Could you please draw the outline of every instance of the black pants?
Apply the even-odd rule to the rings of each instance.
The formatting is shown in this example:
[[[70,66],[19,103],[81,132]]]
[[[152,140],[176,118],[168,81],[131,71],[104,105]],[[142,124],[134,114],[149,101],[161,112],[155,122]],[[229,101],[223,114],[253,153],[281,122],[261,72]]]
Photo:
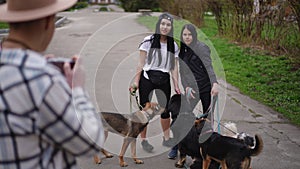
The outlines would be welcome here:
[[[139,91],[140,101],[140,105],[144,107],[148,101],[149,103],[152,98],[153,94],[153,91],[155,91],[157,99],[158,102],[160,106],[165,107],[167,107],[168,104],[171,96],[171,90],[170,79],[168,82],[161,85],[157,85],[153,84],[150,80],[146,79],[143,75],[143,71],[142,71],[139,83]],[[166,119],[170,117],[170,114],[167,112],[165,112],[161,114],[161,118]]]
[[[203,113],[206,113],[211,103],[211,96],[210,92],[206,92],[204,93],[199,93],[197,94],[195,99],[190,99],[190,103],[192,110],[194,109],[200,100],[201,100],[202,105],[203,109]]]

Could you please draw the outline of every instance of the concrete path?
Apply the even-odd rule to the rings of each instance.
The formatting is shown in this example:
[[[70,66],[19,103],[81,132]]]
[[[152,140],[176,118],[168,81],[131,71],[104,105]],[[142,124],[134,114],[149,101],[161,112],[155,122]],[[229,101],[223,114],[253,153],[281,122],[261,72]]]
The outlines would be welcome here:
[[[86,90],[88,90],[93,101],[99,111],[109,111],[129,113],[129,99],[128,88],[134,76],[138,57],[138,46],[145,36],[150,33],[148,29],[143,26],[138,24],[135,19],[140,15],[136,13],[112,12],[95,12],[95,6],[90,8],[74,12],[66,12],[58,14],[68,18],[68,23],[62,27],[57,28],[55,35],[46,53],[53,53],[59,56],[63,56],[68,57],[76,53],[81,55],[84,59],[87,76]],[[222,122],[229,121],[237,123],[238,130],[246,132],[252,135],[259,134],[263,137],[264,147],[262,154],[252,159],[252,169],[300,169],[300,132],[299,128],[292,125],[281,117],[278,113],[250,98],[241,94],[239,90],[220,79],[220,110],[222,117]],[[154,153],[147,153],[142,150],[138,139],[137,155],[144,160],[145,164],[141,165],[135,165],[130,158],[126,158],[130,169],[156,169],[160,168],[167,169],[175,169],[174,165],[175,161],[167,159],[167,154],[169,150],[161,145],[162,135],[158,116],[150,122],[148,132],[149,140],[155,146]],[[83,169],[94,169],[98,168],[107,169],[114,169],[119,168],[117,155],[111,159],[104,159],[102,165],[94,165],[92,158],[86,159],[79,159],[80,165]],[[105,147],[115,154],[119,153],[122,142],[122,137],[112,134],[110,134]],[[130,157],[129,148],[126,156]]]

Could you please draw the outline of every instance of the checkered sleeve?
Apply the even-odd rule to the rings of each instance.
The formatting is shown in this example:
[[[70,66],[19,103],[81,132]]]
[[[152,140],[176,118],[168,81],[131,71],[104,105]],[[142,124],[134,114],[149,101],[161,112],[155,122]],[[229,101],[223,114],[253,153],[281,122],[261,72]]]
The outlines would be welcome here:
[[[58,79],[52,79],[51,85],[46,93],[39,109],[41,113],[39,120],[39,127],[43,139],[59,147],[76,156],[85,155],[92,155],[103,146],[104,139],[103,128],[101,120],[94,107],[84,92],[82,88],[76,88],[71,91],[68,85],[64,80]]]

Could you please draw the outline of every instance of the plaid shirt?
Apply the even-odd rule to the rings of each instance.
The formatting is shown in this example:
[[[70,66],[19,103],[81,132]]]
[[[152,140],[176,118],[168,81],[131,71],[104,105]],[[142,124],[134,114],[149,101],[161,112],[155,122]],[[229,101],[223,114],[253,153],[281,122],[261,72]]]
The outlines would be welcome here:
[[[75,157],[92,155],[98,152],[104,141],[104,135],[101,120],[95,109],[81,88],[76,88],[72,91],[61,73],[53,66],[47,63],[45,59],[39,54],[29,50],[14,49],[16,50],[0,50],[0,152],[0,169],[10,169],[14,168],[19,169],[61,169],[78,168]]]

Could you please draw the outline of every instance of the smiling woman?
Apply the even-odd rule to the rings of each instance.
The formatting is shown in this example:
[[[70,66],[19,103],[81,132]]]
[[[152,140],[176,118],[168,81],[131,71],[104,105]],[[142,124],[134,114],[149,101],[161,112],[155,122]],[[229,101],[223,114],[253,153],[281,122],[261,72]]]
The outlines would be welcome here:
[[[160,106],[167,107],[171,94],[170,72],[172,77],[175,92],[179,94],[180,92],[178,85],[178,68],[177,63],[179,50],[178,45],[174,42],[173,33],[173,16],[167,13],[162,13],[159,17],[158,21],[156,23],[155,33],[144,38],[139,47],[140,52],[140,56],[138,64],[137,71],[133,84],[131,86],[131,91],[139,89],[140,104],[143,108],[151,100],[153,91],[155,91],[156,96]],[[161,125],[164,134],[163,139],[163,145],[169,147],[173,146],[169,135],[170,129],[170,116],[169,112],[165,112],[161,114]],[[143,149],[148,152],[152,152],[153,146],[147,142],[146,137],[146,127],[141,134],[142,142]]]

